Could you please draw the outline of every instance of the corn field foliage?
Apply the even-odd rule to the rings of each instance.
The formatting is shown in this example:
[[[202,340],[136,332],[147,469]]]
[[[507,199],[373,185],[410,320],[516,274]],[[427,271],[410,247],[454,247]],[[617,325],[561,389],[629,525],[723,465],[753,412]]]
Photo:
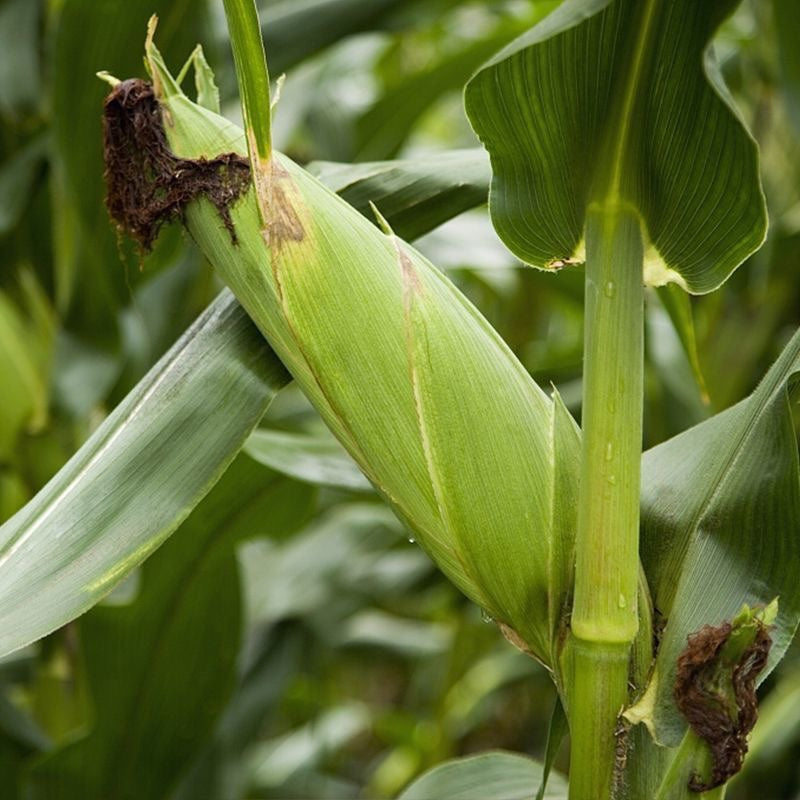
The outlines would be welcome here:
[[[788,0],[242,0],[0,0],[0,798],[11,800],[381,800],[654,800],[800,798],[800,656],[793,638],[800,619],[800,57],[800,8]]]

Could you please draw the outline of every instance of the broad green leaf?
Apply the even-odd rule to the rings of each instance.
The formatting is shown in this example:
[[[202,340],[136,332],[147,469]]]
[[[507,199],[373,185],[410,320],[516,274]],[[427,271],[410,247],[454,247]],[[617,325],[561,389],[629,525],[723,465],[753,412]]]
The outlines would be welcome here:
[[[488,62],[467,85],[465,100],[469,118],[491,157],[494,175],[489,205],[497,232],[512,251],[527,263],[550,269],[582,257],[585,217],[591,202],[628,203],[638,210],[650,239],[645,261],[645,280],[652,286],[674,281],[695,294],[714,290],[765,239],[767,217],[759,181],[757,148],[733,110],[706,47],[716,28],[737,4],[737,0],[566,0],[555,12]]]
[[[398,800],[429,800],[443,798],[450,800],[485,800],[490,797],[494,800],[533,800],[542,779],[542,766],[529,758],[510,753],[497,751],[452,760],[434,768],[416,780],[398,796]],[[543,796],[544,800],[565,800],[567,793],[566,783],[558,774],[551,774],[548,787]]]
[[[245,445],[245,452],[260,463],[286,475],[308,483],[338,487],[358,491],[371,491],[371,485],[345,450],[326,429],[313,433],[299,433],[262,429],[258,429],[250,436]]]
[[[75,456],[35,498],[0,528],[0,653],[7,653],[42,636],[88,609],[140,563],[174,530],[221,475],[263,413],[273,394],[289,380],[286,372],[229,293],[217,299],[105,421]]]
[[[372,216],[370,203],[374,204],[399,236],[409,241],[423,235],[447,220],[486,201],[491,174],[488,162],[482,150],[472,149],[453,151],[413,159],[354,164],[327,162],[313,162],[307,166],[310,172],[364,215]]]
[[[800,369],[800,332],[796,333],[754,393],[744,401],[651,450],[643,456],[641,555],[656,612],[665,623],[650,688],[640,708],[660,743],[677,745],[686,727],[672,699],[677,658],[686,646],[687,636],[705,625],[717,626],[734,618],[744,603],[751,607],[764,606],[779,597],[779,616],[770,632],[773,642],[768,665],[760,677],[761,681],[785,653],[800,619],[800,552],[797,547],[797,532],[800,528],[800,477],[797,442],[788,390]]]
[[[166,798],[195,753],[201,748],[226,705],[235,685],[241,635],[240,589],[234,545],[243,538],[267,535],[285,537],[306,519],[314,491],[277,475],[240,457],[158,553],[143,566],[138,595],[132,603],[121,606],[99,605],[79,621],[79,633],[94,710],[89,734],[62,747],[33,767],[31,778],[32,798],[104,800],[111,798]]]

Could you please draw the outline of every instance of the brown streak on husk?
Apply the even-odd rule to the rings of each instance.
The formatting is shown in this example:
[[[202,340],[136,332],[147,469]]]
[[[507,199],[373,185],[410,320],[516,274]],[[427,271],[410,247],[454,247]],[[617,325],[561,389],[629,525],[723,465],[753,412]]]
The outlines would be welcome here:
[[[176,219],[183,221],[186,207],[192,201],[204,195],[214,205],[235,244],[236,235],[230,213],[231,207],[250,187],[250,169],[248,160],[237,153],[226,153],[211,159],[187,159],[178,157],[171,151],[165,134],[161,108],[151,84],[139,79],[129,79],[118,84],[105,99],[103,116],[105,173],[107,189],[106,204],[110,215],[120,228],[137,241],[144,251],[150,250],[163,224]]]
[[[271,204],[271,219],[268,226],[268,245],[278,251],[288,242],[298,242],[304,240],[305,232],[299,216],[291,202],[290,195],[286,192],[281,183],[284,178],[277,179],[279,174],[276,169],[273,180]]]
[[[688,645],[678,659],[674,696],[677,705],[694,733],[707,743],[712,755],[712,770],[709,782],[704,782],[696,775],[691,776],[689,786],[691,791],[701,793],[720,786],[740,770],[747,750],[747,737],[757,720],[756,678],[766,664],[771,642],[767,627],[758,622],[755,640],[733,667],[732,682],[736,706],[734,719],[719,692],[714,690],[713,677],[718,668],[718,658],[732,631],[731,624],[726,622],[716,628],[707,625],[688,637]]]

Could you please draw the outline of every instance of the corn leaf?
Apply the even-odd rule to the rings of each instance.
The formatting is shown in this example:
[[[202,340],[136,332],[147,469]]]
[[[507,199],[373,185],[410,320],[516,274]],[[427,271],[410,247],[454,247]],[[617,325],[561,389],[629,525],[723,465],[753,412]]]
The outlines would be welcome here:
[[[637,208],[650,238],[644,277],[652,286],[674,281],[695,294],[714,290],[765,239],[767,217],[759,181],[757,148],[733,110],[706,47],[716,28],[737,4],[736,0],[610,0],[567,0],[554,13],[487,63],[467,85],[465,100],[469,118],[491,156],[494,175],[490,199],[491,216],[501,238],[519,258],[537,267],[554,267],[571,258],[581,260],[587,206],[612,185],[620,200]]]
[[[429,800],[433,798],[447,798],[451,800],[484,800],[488,797],[498,800],[527,800],[533,796],[536,789],[542,780],[542,767],[537,762],[519,755],[497,751],[452,760],[439,765],[416,780],[398,796],[398,800]],[[559,775],[551,772],[543,800],[565,800],[567,793],[566,781]]]
[[[451,151],[412,159],[353,164],[330,162],[312,162],[307,167],[310,172],[364,215],[372,217],[371,203],[376,206],[398,236],[410,241],[428,232],[447,220],[486,201],[491,173],[485,154],[479,149]]]
[[[227,293],[215,301],[92,436],[86,444],[36,497],[0,528],[0,654],[7,653],[46,634],[88,609],[149,555],[174,530],[221,475],[263,413],[274,393],[289,380],[286,372],[234,300]]]
[[[306,519],[314,491],[278,476],[240,457],[159,552],[143,566],[138,594],[132,603],[119,606],[99,605],[81,619],[78,628],[93,708],[89,732],[48,755],[31,772],[29,796],[54,800],[107,800],[111,798],[166,798],[210,733],[227,703],[235,685],[241,636],[242,612],[235,544],[244,538],[289,535]]]
[[[750,398],[645,453],[643,458],[641,555],[657,614],[665,621],[649,695],[641,707],[659,742],[676,746],[686,727],[672,699],[677,657],[687,644],[687,636],[705,625],[715,626],[732,619],[745,603],[751,607],[764,606],[779,597],[779,615],[771,631],[772,645],[768,666],[758,678],[762,681],[786,651],[800,620],[800,553],[797,547],[797,532],[800,528],[800,476],[796,432],[793,424],[789,390],[800,371],[800,335],[798,331]]]
[[[249,436],[244,450],[256,461],[277,471],[301,481],[359,491],[371,491],[371,485],[341,445],[325,430],[312,433],[298,433],[263,429],[259,429]]]

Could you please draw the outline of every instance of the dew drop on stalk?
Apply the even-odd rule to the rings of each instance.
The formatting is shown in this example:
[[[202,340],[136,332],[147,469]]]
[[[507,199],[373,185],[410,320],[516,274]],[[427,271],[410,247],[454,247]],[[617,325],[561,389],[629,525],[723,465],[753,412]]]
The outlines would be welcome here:
[[[612,474],[607,476],[607,482],[611,485],[615,485],[616,483],[616,476]]]
[[[483,622],[489,624],[494,623],[494,619],[485,608],[481,608],[481,618]]]
[[[415,537],[413,535],[409,535],[408,537],[408,541],[410,544],[414,544],[416,541]]]
[[[620,593],[618,599],[618,605],[620,609],[622,609],[626,608],[627,603],[624,594]]]
[[[615,293],[615,286],[614,282],[610,281],[605,284],[604,292],[607,297],[612,298]]]
[[[606,451],[605,456],[606,461],[611,461],[613,457],[613,442],[608,442],[606,447]]]

